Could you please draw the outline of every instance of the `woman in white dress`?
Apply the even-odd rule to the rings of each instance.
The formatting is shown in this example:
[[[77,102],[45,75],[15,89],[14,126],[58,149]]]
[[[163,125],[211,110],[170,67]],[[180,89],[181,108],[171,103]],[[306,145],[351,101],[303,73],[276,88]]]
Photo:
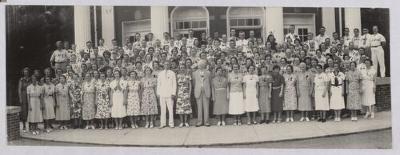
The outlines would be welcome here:
[[[245,90],[244,97],[243,95],[245,105],[245,109],[248,119],[247,124],[250,125],[253,121],[253,124],[257,124],[256,117],[256,113],[259,109],[258,98],[258,89],[259,91],[258,82],[259,80],[257,75],[255,71],[255,67],[254,65],[250,65],[248,68],[248,70],[249,74],[245,75],[243,78],[243,89]]]
[[[50,132],[51,130],[52,122],[54,118],[55,120],[55,110],[54,112],[55,104],[55,88],[54,84],[51,83],[51,78],[49,77],[45,77],[45,84],[43,85],[44,89],[43,95],[44,107],[43,113],[44,125],[46,132]]]
[[[293,122],[294,120],[293,115],[295,109],[296,111],[298,107],[297,98],[297,87],[296,89],[297,83],[297,78],[296,74],[293,73],[294,70],[292,65],[287,65],[285,68],[285,74],[283,75],[284,79],[284,96],[283,109],[286,113],[286,122]]]
[[[115,72],[114,70],[114,80],[110,82],[111,94],[111,107],[112,105],[111,114],[112,118],[114,118],[115,124],[116,125],[115,129],[117,130],[121,130],[122,128],[122,121],[123,119],[126,115],[127,95],[127,85],[126,81],[122,80],[120,77],[120,71],[116,70]]]
[[[333,72],[334,73],[329,74],[330,82],[330,90],[331,94],[330,99],[330,109],[334,110],[335,116],[335,121],[340,121],[341,110],[345,108],[344,97],[344,86],[345,75],[341,72],[339,70],[336,66]],[[340,65],[336,63],[335,65]]]
[[[314,81],[313,85],[314,85],[313,89],[315,100],[315,109],[316,111],[320,111],[320,119],[317,121],[326,122],[326,113],[329,109],[329,99],[328,95],[329,87],[329,79],[325,72],[324,74],[321,64],[316,66],[317,73],[314,78]]]
[[[361,73],[361,77],[362,81],[361,85],[362,91],[362,105],[367,107],[368,108],[364,118],[368,118],[369,115],[372,118],[374,118],[374,111],[375,99],[376,83],[375,85],[376,77],[376,70],[371,66],[373,65],[371,60],[370,59],[366,59],[364,63],[365,63],[366,69],[362,70]]]
[[[232,69],[233,69],[233,73],[229,74],[228,82],[229,82],[228,86],[229,98],[229,114],[234,115],[235,117],[235,121],[233,125],[241,125],[241,121],[240,117],[244,112],[245,111],[244,107],[244,103],[243,96],[244,96],[242,83],[243,81],[243,77],[239,70],[239,65],[237,64],[233,64]]]

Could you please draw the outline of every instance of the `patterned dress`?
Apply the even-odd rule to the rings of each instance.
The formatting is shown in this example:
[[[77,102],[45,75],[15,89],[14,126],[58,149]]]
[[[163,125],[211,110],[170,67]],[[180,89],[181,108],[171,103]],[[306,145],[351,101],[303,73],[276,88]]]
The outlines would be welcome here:
[[[303,72],[305,73],[299,72],[297,76],[298,88],[301,91],[299,92],[300,96],[298,96],[298,110],[301,111],[311,111],[312,109],[311,94],[310,90],[312,89],[312,81],[313,77],[311,72]]]
[[[270,89],[270,85],[272,81],[272,76],[268,74],[267,75],[263,75],[259,77],[259,96],[258,100],[259,100],[260,111],[263,113],[271,112],[271,103],[269,97],[271,94]]]
[[[184,74],[180,73],[178,74],[177,75],[177,86],[178,94],[177,92],[176,110],[176,114],[191,114],[192,112],[192,110],[190,100],[190,87],[191,78],[190,74]]]
[[[83,101],[82,112],[82,116],[83,120],[89,120],[94,119],[96,113],[95,100],[95,83],[92,81],[88,82],[84,82],[82,85],[83,91]]]
[[[142,100],[141,113],[144,115],[154,115],[158,114],[157,101],[156,95],[155,92],[155,87],[157,84],[157,82],[155,78],[143,78],[142,81],[143,89],[142,96]]]
[[[60,83],[56,85],[56,99],[58,107],[57,109],[56,107],[56,120],[63,121],[65,121],[70,120],[71,116],[70,109],[69,90],[69,85]]]
[[[293,74],[284,74],[285,85],[284,86],[284,94],[283,92],[284,97],[283,110],[297,110],[297,96],[296,85],[297,79],[296,74],[295,74],[291,73]]]
[[[28,112],[29,109],[27,108],[29,107],[28,104],[27,92],[27,88],[31,83],[30,78],[21,78],[19,81],[19,86],[20,92],[19,96],[21,97],[21,101],[20,103],[21,109],[20,118],[22,121],[26,121],[27,120]]]
[[[82,114],[82,104],[81,102],[82,92],[80,83],[77,81],[72,81],[69,88],[70,92],[71,102],[71,118],[73,119],[77,119],[81,118]]]
[[[141,106],[140,103],[139,91],[140,87],[140,81],[134,80],[130,80],[128,81],[127,82],[128,95],[127,104],[127,115],[130,116],[137,116],[141,114],[140,107]]]
[[[375,84],[374,81],[374,77],[376,77],[376,73],[377,73],[375,69],[371,67],[370,69],[365,68],[367,69],[361,71],[362,85],[362,91],[363,89],[362,98],[362,105],[367,106],[375,105],[376,104],[375,97],[375,92],[373,92],[373,88]]]
[[[361,85],[360,87],[361,74],[360,72],[356,70],[357,71],[348,71],[346,74],[346,78],[348,81],[349,82],[348,87],[348,92],[349,92],[347,96],[347,109],[350,110],[360,110],[361,108],[361,97],[360,93]]]
[[[106,79],[103,83],[100,79],[96,84],[96,99],[97,105],[95,118],[100,119],[110,118],[111,117],[110,98],[109,93],[110,85],[109,87],[109,83]]]

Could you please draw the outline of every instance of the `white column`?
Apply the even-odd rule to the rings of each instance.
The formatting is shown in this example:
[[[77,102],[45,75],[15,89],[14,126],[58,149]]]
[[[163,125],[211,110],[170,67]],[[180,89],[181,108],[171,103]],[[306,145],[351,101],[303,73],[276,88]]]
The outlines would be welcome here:
[[[114,16],[114,11],[113,6],[102,6],[102,11],[101,9],[102,17],[102,37],[104,40],[105,41],[104,44],[106,47],[111,48],[112,46],[112,39],[116,38],[115,37],[115,33]]]
[[[265,13],[266,11],[265,20],[265,31],[267,36],[264,37],[266,37],[268,36],[271,31],[274,35],[276,39],[277,43],[282,43],[284,40],[284,36],[283,17],[283,8],[281,7],[267,7]]]
[[[352,8],[348,7],[350,8],[344,8],[345,10],[345,27],[348,28],[349,28],[351,38],[354,35],[353,30],[355,29],[353,28],[358,28],[360,31],[361,33],[361,13],[360,8]]]
[[[151,31],[154,35],[154,38],[162,40],[163,38],[163,33],[165,32],[169,32],[169,21],[168,6],[151,6]]]
[[[86,42],[91,40],[91,35],[90,10],[90,6],[74,6],[74,27],[75,39],[75,43],[78,51],[79,50],[85,48]]]
[[[335,22],[335,9],[332,7],[323,7],[322,10],[322,27],[323,25],[326,29],[326,30],[325,34],[331,36],[332,36],[332,33],[336,31]]]

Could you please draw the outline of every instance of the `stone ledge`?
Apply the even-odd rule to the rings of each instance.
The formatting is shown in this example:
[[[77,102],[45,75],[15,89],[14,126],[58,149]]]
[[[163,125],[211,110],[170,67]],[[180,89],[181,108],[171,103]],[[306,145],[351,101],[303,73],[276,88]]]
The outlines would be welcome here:
[[[21,111],[21,107],[19,106],[7,106],[7,114],[12,114],[17,113]]]

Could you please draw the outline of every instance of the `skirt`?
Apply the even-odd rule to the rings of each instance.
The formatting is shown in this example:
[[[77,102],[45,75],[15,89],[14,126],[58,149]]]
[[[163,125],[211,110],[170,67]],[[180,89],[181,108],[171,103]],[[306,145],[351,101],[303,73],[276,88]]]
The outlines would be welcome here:
[[[274,112],[282,112],[283,110],[283,97],[279,97],[280,91],[282,89],[278,88],[280,89],[272,89],[271,96],[271,111]]]
[[[245,110],[243,97],[243,93],[241,92],[232,92],[230,93],[229,104],[229,114],[234,115],[239,115],[244,114]]]
[[[303,88],[300,88],[300,95],[298,98],[298,110],[301,111],[312,111],[312,103],[310,93],[308,90],[308,89],[301,90]]]
[[[42,110],[41,107],[40,98],[38,97],[30,97],[30,105],[31,109],[30,111],[28,106],[28,114],[27,121],[30,123],[36,123],[43,122]]]
[[[328,111],[330,107],[329,104],[329,99],[328,94],[327,92],[323,98],[322,96],[325,90],[324,89],[326,88],[316,88],[315,93],[315,110]]]
[[[255,112],[259,110],[259,107],[257,95],[256,88],[252,89],[250,88],[249,90],[247,87],[246,92],[246,99],[244,99],[245,107],[245,111],[248,112]]]
[[[373,81],[369,80],[362,80],[362,92],[363,90],[362,97],[362,102],[361,102],[363,106],[369,106],[374,105],[376,104],[375,97],[375,93],[373,91],[374,84]]]
[[[117,91],[112,94],[112,102],[111,117],[116,118],[122,118],[126,116],[126,107],[123,102],[123,100],[124,96],[122,91]]]
[[[45,107],[43,113],[43,119],[47,120],[51,119],[55,119],[54,103],[54,98],[50,96],[48,97],[44,97],[44,103]]]
[[[85,120],[91,120],[95,118],[96,111],[95,102],[95,93],[85,93],[84,95],[82,109],[82,119]]]
[[[57,102],[58,108],[56,108],[56,120],[61,121],[66,121],[71,119],[70,115],[71,115],[70,111],[69,100],[68,96],[57,96]]]
[[[229,106],[228,100],[227,97],[227,89],[223,88],[224,89],[216,89],[215,92],[215,99],[213,109],[213,114],[216,115],[221,115],[228,114]]]
[[[330,109],[335,110],[340,110],[345,108],[344,97],[342,94],[343,89],[342,86],[332,86],[331,89],[330,107]]]
[[[359,92],[360,92],[360,88],[358,84],[359,83],[351,84],[355,82],[353,82],[349,84],[349,92],[347,96],[347,102],[346,109],[351,110],[361,110],[361,96]]]
[[[269,97],[270,95],[269,88],[267,87],[262,87],[262,85],[259,89],[260,92],[258,100],[259,105],[260,109],[260,112],[264,113],[268,113],[271,112],[271,105]]]

